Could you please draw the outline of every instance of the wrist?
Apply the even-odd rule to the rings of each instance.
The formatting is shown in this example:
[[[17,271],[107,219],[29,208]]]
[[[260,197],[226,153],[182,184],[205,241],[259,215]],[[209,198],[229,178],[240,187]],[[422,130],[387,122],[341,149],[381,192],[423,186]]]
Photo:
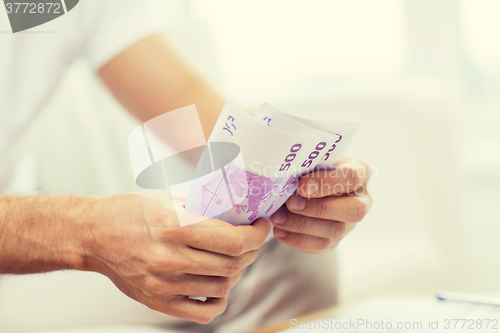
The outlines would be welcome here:
[[[64,217],[72,229],[69,236],[69,240],[72,245],[67,257],[68,262],[72,269],[84,271],[97,271],[96,258],[102,231],[103,227],[101,220],[104,211],[101,203],[107,198],[98,196],[78,196],[76,205],[72,205],[73,209],[68,211]]]
[[[93,236],[94,220],[91,216],[95,216],[92,209],[98,197],[75,196],[69,195],[62,196],[38,195],[36,196],[0,196],[0,227],[0,273],[11,273],[18,274],[43,272],[66,269],[89,270],[88,262],[89,254],[88,245]]]

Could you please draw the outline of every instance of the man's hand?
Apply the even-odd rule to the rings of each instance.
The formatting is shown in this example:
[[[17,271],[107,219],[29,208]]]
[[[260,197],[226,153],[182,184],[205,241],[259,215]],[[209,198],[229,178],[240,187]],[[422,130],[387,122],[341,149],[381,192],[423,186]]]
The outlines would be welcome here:
[[[151,195],[126,194],[108,198],[103,201],[99,210],[102,215],[96,220],[96,239],[91,246],[90,265],[91,269],[107,275],[124,293],[151,308],[167,314],[201,323],[207,323],[225,311],[227,293],[242,277],[243,269],[254,262],[270,230],[270,224],[265,220],[258,221],[250,226],[235,226],[219,220],[211,219],[186,227],[180,227],[170,198],[166,196]],[[189,296],[207,297],[207,301],[191,300]]]
[[[274,227],[274,235],[281,242],[309,253],[319,253],[328,251],[336,247],[340,240],[355,227],[356,223],[361,221],[371,206],[372,200],[366,189],[367,183],[370,177],[370,169],[367,164],[356,158],[344,158],[336,169],[328,171],[319,171],[307,175],[300,180],[298,186],[298,194],[294,194],[287,202],[285,207],[280,208],[271,218]]]
[[[173,316],[206,324],[226,310],[226,294],[240,280],[244,269],[254,261],[270,230],[270,224],[263,219],[250,226],[236,226],[214,219],[208,219],[187,227],[180,227],[173,201],[169,196],[160,195],[123,194],[110,197],[82,196],[0,196],[0,273],[13,273],[17,274],[41,272],[64,269],[95,271],[105,275],[125,294],[153,309]],[[208,297],[207,301],[191,300],[189,296]]]

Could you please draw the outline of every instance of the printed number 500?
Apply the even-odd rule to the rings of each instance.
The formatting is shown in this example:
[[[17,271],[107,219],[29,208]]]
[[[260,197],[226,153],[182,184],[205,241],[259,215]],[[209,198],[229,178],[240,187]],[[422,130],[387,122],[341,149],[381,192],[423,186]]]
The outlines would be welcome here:
[[[287,171],[290,167],[291,166],[291,162],[296,158],[296,153],[301,149],[302,145],[300,144],[296,144],[292,146],[290,150],[290,154],[285,158],[285,163],[282,164],[280,169],[278,170],[281,171]]]

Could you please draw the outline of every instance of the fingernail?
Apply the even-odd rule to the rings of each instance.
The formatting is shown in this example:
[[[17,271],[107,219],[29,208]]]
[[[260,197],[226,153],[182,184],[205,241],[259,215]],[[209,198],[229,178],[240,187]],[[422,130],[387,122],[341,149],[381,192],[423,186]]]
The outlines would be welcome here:
[[[306,199],[298,195],[293,195],[290,199],[288,206],[291,210],[297,211],[301,211],[305,209],[306,205]]]
[[[287,214],[283,210],[279,210],[273,215],[272,220],[275,223],[273,224],[282,225],[286,222]]]
[[[274,233],[277,238],[285,238],[287,236],[288,232],[284,230],[276,228],[275,229]]]
[[[313,195],[317,193],[319,188],[319,184],[317,180],[312,178],[308,180],[306,186],[306,192],[308,196]]]

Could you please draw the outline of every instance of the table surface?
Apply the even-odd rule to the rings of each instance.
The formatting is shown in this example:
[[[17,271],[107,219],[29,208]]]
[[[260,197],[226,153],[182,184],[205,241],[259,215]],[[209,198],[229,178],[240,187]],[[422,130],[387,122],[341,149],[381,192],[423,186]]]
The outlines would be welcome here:
[[[329,308],[324,309],[302,316],[295,318],[299,322],[304,322],[311,321],[323,318],[332,318],[340,316],[343,313],[352,307],[350,306],[337,305]],[[290,321],[286,321],[278,323],[257,329],[248,333],[272,333],[279,332],[286,329],[290,328]]]
[[[305,322],[312,321],[324,318],[337,318],[349,311],[354,309],[355,307],[371,298],[360,300],[353,303],[343,304],[337,305],[295,318],[299,322]],[[403,292],[397,291],[395,292],[384,293],[383,295],[378,295],[374,298],[383,297],[397,298],[418,297],[433,296],[433,292]],[[290,328],[290,319],[288,320],[251,331],[248,333],[275,333]]]

